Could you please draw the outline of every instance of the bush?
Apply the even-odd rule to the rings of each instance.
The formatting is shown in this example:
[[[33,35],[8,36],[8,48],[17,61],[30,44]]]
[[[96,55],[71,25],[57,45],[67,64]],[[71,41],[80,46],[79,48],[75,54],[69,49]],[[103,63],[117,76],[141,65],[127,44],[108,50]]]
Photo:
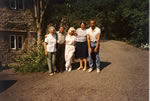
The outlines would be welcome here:
[[[17,71],[24,73],[39,72],[43,72],[47,71],[48,67],[47,69],[47,61],[45,56],[44,49],[43,45],[38,46],[40,47],[33,47],[30,49],[26,51],[21,52],[24,54],[22,55],[18,57],[17,56],[16,63],[17,61],[17,66],[14,67],[16,72]]]

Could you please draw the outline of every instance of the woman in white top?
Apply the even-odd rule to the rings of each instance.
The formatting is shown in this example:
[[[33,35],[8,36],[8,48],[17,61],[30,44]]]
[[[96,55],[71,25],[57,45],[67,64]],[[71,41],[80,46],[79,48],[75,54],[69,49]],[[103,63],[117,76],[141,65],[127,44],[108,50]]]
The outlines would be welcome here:
[[[87,69],[87,63],[88,51],[87,40],[87,36],[85,27],[85,23],[83,22],[82,21],[80,25],[81,27],[82,28],[78,28],[76,31],[77,35],[76,44],[76,50],[75,54],[76,52],[76,57],[80,59],[80,67],[76,70],[80,70],[83,69],[83,71],[86,71]],[[83,67],[83,60],[84,62],[84,70]]]
[[[71,62],[72,64],[72,58],[75,51],[75,43],[76,39],[75,34],[75,29],[72,27],[70,27],[68,31],[68,33],[65,39],[66,43],[65,44],[65,57],[66,65],[65,63],[66,71],[70,72],[72,69]]]
[[[55,32],[55,28],[53,27],[49,27],[49,34],[46,36],[44,46],[45,50],[45,54],[47,57],[48,64],[49,70],[50,75],[52,76],[56,71],[55,61],[56,57],[56,44],[57,40]]]

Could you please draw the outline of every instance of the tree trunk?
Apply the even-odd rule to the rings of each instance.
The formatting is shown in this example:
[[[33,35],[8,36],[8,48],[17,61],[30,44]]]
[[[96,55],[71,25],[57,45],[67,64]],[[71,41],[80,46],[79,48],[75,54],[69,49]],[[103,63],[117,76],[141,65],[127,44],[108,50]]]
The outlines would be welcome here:
[[[41,37],[42,28],[41,25],[43,20],[43,16],[46,8],[49,0],[47,0],[47,1],[43,6],[43,0],[33,0],[34,2],[34,8],[35,14],[34,12],[36,22],[37,32],[37,45],[39,46],[41,43],[42,42]],[[39,6],[38,4],[39,2]],[[39,14],[39,15],[38,16],[38,14]]]

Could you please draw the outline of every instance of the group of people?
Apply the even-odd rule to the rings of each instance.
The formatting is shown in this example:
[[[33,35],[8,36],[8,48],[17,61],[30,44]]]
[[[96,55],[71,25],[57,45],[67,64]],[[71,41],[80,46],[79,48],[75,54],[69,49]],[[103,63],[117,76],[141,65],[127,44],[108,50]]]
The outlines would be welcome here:
[[[49,72],[51,76],[55,74],[57,71],[62,72],[65,70],[69,72],[72,70],[72,58],[75,53],[76,57],[80,59],[80,67],[77,68],[77,70],[81,70],[86,71],[87,69],[87,58],[89,58],[89,68],[88,72],[92,72],[95,66],[94,67],[94,62],[96,63],[97,71],[97,73],[100,73],[100,59],[99,55],[100,43],[99,45],[101,31],[100,28],[96,27],[95,24],[96,23],[95,20],[90,20],[90,28],[86,29],[86,24],[83,22],[81,22],[80,27],[76,31],[74,27],[70,27],[67,33],[65,33],[64,28],[63,26],[60,26],[59,31],[56,32],[54,27],[49,27],[48,32],[49,30],[49,34],[45,36],[44,46],[45,50],[45,54],[47,57]],[[83,63],[84,61],[84,65],[83,67]]]

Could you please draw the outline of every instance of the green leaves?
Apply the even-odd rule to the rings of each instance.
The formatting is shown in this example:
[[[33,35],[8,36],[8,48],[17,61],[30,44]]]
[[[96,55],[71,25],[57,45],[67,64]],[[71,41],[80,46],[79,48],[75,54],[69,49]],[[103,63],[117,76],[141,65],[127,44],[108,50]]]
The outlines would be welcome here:
[[[149,1],[147,0],[98,0],[66,0],[66,2],[61,4],[55,4],[50,8],[50,12],[52,12],[51,16],[48,17],[49,21],[49,23],[53,23],[59,26],[62,18],[65,18],[65,26],[70,27],[70,26],[74,26],[76,28],[81,26],[79,25],[81,21],[86,21],[88,24],[90,19],[95,19],[97,23],[97,26],[105,28],[102,32],[102,37],[104,34],[107,38],[112,39],[117,39],[121,40],[127,39],[128,41],[131,40],[135,40],[133,41],[129,41],[134,43],[135,44],[141,44],[141,42],[146,43],[148,42],[148,29],[149,17],[148,19],[149,13]]]
[[[40,47],[41,48],[34,47],[31,49],[23,53],[23,55],[19,56],[16,60],[16,61],[18,65],[14,67],[16,71],[19,71],[23,73],[39,72],[43,72],[47,71],[47,61],[44,53],[44,49],[42,45],[38,47]]]

